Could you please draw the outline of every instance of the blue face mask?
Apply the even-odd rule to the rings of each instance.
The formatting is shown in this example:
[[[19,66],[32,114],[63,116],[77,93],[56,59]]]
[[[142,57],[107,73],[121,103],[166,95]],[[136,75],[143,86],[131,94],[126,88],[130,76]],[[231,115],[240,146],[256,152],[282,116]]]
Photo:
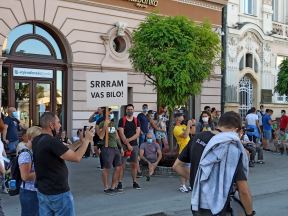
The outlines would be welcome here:
[[[15,118],[17,118],[18,114],[18,112],[14,111],[16,112],[12,112],[12,116]]]
[[[148,138],[147,141],[147,143],[151,144],[152,142],[153,144],[153,139]]]

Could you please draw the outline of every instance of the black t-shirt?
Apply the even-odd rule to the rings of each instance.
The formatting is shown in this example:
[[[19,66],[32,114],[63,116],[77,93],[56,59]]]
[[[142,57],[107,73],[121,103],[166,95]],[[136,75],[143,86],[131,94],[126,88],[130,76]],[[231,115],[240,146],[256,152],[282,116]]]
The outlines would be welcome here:
[[[64,144],[62,144],[60,140],[51,136],[47,134],[42,134],[35,138],[32,143],[33,157],[36,175],[36,186],[41,193],[48,195],[55,195],[60,194],[66,192],[70,190],[68,183],[68,170],[64,160],[59,157],[69,150]]]
[[[210,140],[215,134],[209,131],[206,131],[195,135],[193,139],[189,141],[189,142],[178,157],[179,160],[186,163],[190,163],[191,164],[190,169],[190,184],[191,188],[193,188],[194,182],[198,168],[202,154],[204,150],[204,149]],[[239,161],[236,171],[235,178],[235,182],[242,180],[247,180],[243,169],[243,165],[241,161]]]
[[[134,119],[131,120],[133,121],[129,121],[127,118],[126,121],[124,128],[124,135],[127,137],[125,138],[129,138],[135,135],[136,134],[136,130],[138,126],[139,128],[140,127],[140,123],[138,119],[136,118],[137,122],[137,126],[135,124]],[[138,145],[137,140],[137,139],[130,141],[131,146],[136,146]],[[118,128],[123,128],[123,119],[122,117],[119,121],[118,126]],[[135,118],[134,116],[133,119],[134,118]]]

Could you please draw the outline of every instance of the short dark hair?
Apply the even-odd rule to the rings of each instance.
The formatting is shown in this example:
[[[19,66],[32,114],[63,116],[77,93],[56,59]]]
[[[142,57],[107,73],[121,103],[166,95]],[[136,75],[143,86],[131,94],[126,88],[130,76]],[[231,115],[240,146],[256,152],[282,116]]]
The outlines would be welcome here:
[[[252,112],[250,113],[252,113],[256,112],[256,108],[254,107],[252,107],[250,111]]]
[[[45,112],[41,115],[40,119],[40,123],[41,127],[45,129],[48,128],[49,128],[49,124],[52,123],[54,123],[56,118],[56,115],[52,112]]]
[[[265,107],[264,106],[264,105],[260,105],[260,109]]]
[[[285,110],[281,110],[281,113],[286,113],[286,111]]]
[[[210,109],[210,106],[205,106],[204,108],[205,112],[207,109]]]
[[[148,105],[147,104],[143,104],[142,107],[143,108],[144,107],[148,107]]]
[[[224,127],[230,129],[234,128],[238,128],[240,130],[242,127],[242,122],[241,118],[239,114],[233,111],[231,111],[224,113],[220,118],[218,124],[219,127]]]
[[[134,105],[132,104],[127,104],[125,108],[125,110],[129,107],[133,107],[134,110]]]
[[[211,112],[212,114],[215,110],[216,112],[216,108],[214,107],[211,108]]]
[[[267,114],[270,110],[271,109],[266,109],[265,111]]]

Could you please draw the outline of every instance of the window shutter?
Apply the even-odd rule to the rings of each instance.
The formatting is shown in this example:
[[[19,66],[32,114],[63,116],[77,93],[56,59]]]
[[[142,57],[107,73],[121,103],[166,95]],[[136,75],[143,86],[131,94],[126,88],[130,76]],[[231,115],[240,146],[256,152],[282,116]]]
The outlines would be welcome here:
[[[262,89],[261,92],[261,103],[272,103],[272,95],[273,97],[272,90],[270,89]]]

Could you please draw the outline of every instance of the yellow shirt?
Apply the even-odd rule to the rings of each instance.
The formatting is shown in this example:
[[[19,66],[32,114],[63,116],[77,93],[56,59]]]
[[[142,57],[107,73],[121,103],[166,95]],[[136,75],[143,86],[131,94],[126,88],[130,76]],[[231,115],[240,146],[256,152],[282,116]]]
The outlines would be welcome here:
[[[174,136],[176,139],[177,143],[179,146],[179,155],[188,143],[190,141],[190,137],[188,136],[185,138],[182,137],[183,132],[185,132],[187,128],[187,126],[185,125],[178,125],[180,126],[175,126],[173,132]]]

